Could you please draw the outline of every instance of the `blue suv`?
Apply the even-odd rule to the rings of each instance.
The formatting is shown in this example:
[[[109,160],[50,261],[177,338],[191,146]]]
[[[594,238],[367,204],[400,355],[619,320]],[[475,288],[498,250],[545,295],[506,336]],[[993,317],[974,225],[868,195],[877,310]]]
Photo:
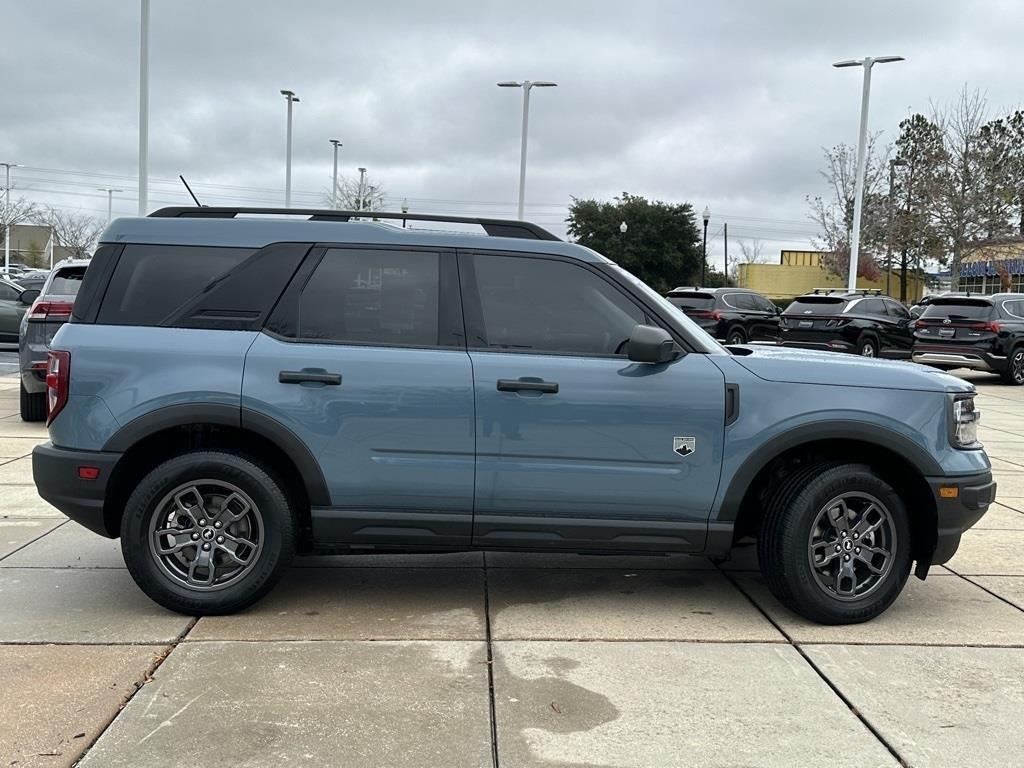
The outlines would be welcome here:
[[[756,540],[761,570],[781,602],[815,622],[842,623],[870,620],[894,602],[914,565],[918,578],[954,554],[963,531],[979,520],[995,496],[989,461],[976,438],[977,416],[971,384],[922,366],[792,350],[721,346],[656,292],[603,256],[524,222],[390,214],[273,209],[174,208],[110,224],[83,280],[71,317],[52,340],[46,377],[50,441],[33,451],[34,478],[41,496],[85,527],[120,541],[126,565],[142,590],[161,605],[190,615],[242,610],[269,591],[295,554],[499,550],[611,553],[699,553],[726,559],[735,545]],[[481,234],[395,227],[393,219],[475,225]]]

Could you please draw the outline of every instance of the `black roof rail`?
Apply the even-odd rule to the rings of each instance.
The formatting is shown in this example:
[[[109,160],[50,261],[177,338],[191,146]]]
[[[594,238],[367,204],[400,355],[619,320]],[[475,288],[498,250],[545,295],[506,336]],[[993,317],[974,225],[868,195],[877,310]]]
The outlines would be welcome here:
[[[309,221],[327,221],[346,222],[352,219],[379,219],[474,224],[481,226],[488,236],[555,241],[561,241],[558,237],[538,225],[524,221],[428,214],[375,211],[359,211],[264,207],[190,207],[165,207],[150,213],[148,217],[183,218],[234,218],[239,215],[251,214],[307,216]]]

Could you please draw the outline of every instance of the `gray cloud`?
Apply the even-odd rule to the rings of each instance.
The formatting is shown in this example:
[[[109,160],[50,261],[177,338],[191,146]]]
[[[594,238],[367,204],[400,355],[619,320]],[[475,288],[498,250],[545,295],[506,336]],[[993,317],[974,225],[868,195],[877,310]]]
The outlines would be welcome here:
[[[870,125],[891,140],[901,117],[952,96],[965,81],[986,90],[994,106],[1010,106],[1021,100],[1014,62],[1024,9],[1016,2],[865,2],[850,4],[803,2],[493,2],[391,3],[152,0],[151,61],[151,198],[154,205],[188,200],[174,179],[183,172],[210,203],[276,202],[283,184],[284,104],[279,88],[296,90],[294,184],[297,202],[312,204],[329,183],[331,152],[328,138],[341,138],[343,173],[364,165],[387,188],[393,208],[406,196],[415,208],[495,215],[513,215],[518,167],[520,93],[494,87],[498,79],[555,79],[559,88],[533,92],[527,214],[558,231],[570,195],[606,198],[625,191],[712,208],[712,235],[729,219],[731,235],[771,239],[767,247],[806,246],[811,231],[803,196],[820,192],[820,147],[856,139],[860,71],[832,69],[831,61],[868,54],[902,53],[909,61],[876,69]],[[133,214],[137,139],[138,3],[127,0],[29,2],[7,3],[0,63],[7,85],[0,128],[0,158],[30,167],[16,175],[21,192],[47,202],[99,212],[106,206],[97,186],[123,186],[115,210]],[[711,248],[720,260],[721,237]]]

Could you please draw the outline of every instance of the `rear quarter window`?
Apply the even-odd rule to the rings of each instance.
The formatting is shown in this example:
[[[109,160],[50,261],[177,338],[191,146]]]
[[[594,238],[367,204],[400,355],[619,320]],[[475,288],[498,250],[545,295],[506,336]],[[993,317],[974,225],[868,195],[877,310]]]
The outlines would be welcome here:
[[[238,265],[253,253],[252,249],[182,246],[127,245],[118,260],[96,319],[98,324],[129,325],[158,325],[179,307],[200,293],[212,283]]]

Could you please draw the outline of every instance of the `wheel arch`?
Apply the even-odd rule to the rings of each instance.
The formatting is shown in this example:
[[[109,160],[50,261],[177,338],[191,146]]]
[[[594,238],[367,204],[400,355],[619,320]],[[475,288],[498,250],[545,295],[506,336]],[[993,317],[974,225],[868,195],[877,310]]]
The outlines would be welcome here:
[[[914,557],[918,562],[918,573],[923,576],[922,563],[928,564],[937,540],[937,512],[933,496],[925,477],[942,474],[941,466],[923,448],[898,432],[873,424],[848,422],[828,425],[813,424],[793,429],[768,441],[749,456],[734,474],[725,491],[716,522],[718,529],[731,524],[733,543],[746,536],[757,536],[763,516],[765,499],[783,478],[795,469],[813,462],[832,459],[868,464],[899,493],[910,513],[914,544]]]
[[[117,537],[125,503],[139,479],[162,461],[188,451],[206,449],[231,450],[260,461],[281,478],[299,513],[302,539],[308,543],[310,506],[331,504],[325,479],[319,464],[304,442],[282,423],[261,413],[224,404],[184,404],[162,408],[131,421],[108,439],[102,450],[124,454],[111,473],[104,502],[104,523],[110,535]]]

